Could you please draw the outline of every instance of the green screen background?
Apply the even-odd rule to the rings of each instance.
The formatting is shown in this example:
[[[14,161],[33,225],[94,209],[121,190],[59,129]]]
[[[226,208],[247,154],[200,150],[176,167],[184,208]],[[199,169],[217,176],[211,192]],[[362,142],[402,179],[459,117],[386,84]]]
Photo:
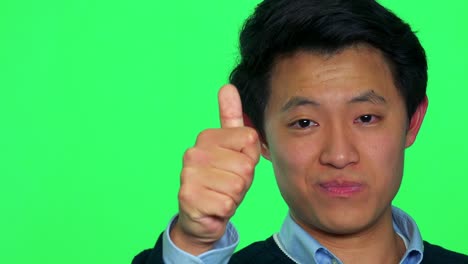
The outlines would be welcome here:
[[[223,0],[210,1],[108,0],[65,0],[25,1],[1,0],[0,8],[0,263],[130,263],[131,258],[142,249],[152,247],[157,237],[177,210],[177,195],[182,156],[186,148],[192,146],[198,132],[206,128],[218,127],[216,92],[225,81],[237,58],[237,36],[242,23],[258,2]],[[468,183],[468,143],[466,136],[468,129],[468,48],[468,3],[463,0],[440,1],[404,0],[380,1],[410,23],[416,31],[426,49],[429,61],[429,87],[430,107],[416,144],[407,151],[404,182],[394,203],[411,214],[417,222],[425,239],[468,255],[467,237]],[[277,231],[287,211],[277,189],[269,162],[262,160],[256,172],[254,184],[233,220],[241,235],[240,248],[253,241],[263,239]]]

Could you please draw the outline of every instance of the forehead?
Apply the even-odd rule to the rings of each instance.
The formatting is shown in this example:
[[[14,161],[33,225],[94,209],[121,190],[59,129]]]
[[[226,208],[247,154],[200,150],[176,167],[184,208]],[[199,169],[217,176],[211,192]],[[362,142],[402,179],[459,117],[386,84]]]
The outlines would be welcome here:
[[[401,99],[395,86],[389,64],[380,51],[370,46],[361,44],[349,47],[333,54],[322,54],[305,51],[299,51],[291,55],[278,58],[272,70],[270,83],[271,89],[271,94],[268,106],[282,103],[295,96],[301,96],[310,97],[323,102],[339,103],[340,101],[345,101],[364,92],[371,91],[380,95],[391,101]]]

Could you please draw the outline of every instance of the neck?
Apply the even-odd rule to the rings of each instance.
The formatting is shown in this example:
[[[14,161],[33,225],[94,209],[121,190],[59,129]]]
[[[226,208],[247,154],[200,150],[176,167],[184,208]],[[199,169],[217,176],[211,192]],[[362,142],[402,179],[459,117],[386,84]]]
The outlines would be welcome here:
[[[331,234],[314,229],[304,229],[311,235],[346,264],[350,264],[359,263],[359,264],[374,263],[390,264],[399,263],[406,250],[405,244],[400,236],[393,229],[391,206],[386,210],[382,215],[374,224],[356,233],[344,235]]]

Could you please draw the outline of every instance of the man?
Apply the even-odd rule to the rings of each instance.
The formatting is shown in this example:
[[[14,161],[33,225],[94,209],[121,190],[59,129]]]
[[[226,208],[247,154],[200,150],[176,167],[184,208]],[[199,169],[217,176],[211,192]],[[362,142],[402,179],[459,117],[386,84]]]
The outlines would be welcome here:
[[[426,94],[427,64],[424,51],[410,27],[375,1],[367,0],[330,1],[316,0],[264,0],[247,21],[240,37],[241,61],[231,74],[231,85],[223,86],[219,93],[221,128],[201,131],[194,146],[185,153],[179,195],[179,213],[159,239],[154,249],[142,252],[132,263],[418,263],[468,263],[468,257],[422,241],[416,224],[409,215],[391,205],[401,183],[405,149],[414,143],[428,105]],[[280,232],[262,242],[257,242],[233,254],[239,237],[229,221],[248,190],[252,181],[254,168],[261,155],[271,161],[280,191],[290,210]]]

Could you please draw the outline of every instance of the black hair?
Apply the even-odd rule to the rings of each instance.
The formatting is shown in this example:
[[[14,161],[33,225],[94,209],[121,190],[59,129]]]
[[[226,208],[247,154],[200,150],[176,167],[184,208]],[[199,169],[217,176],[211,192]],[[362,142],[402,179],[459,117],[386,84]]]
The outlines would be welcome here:
[[[230,74],[230,82],[236,86],[240,94],[244,113],[248,116],[256,129],[264,138],[264,112],[270,95],[270,73],[277,58],[301,50],[316,52],[320,54],[332,54],[353,45],[363,43],[368,44],[381,51],[389,64],[393,77],[395,85],[405,101],[409,120],[426,95],[427,75],[427,64],[425,52],[418,39],[408,24],[374,0],[265,0],[257,6],[254,12],[246,21],[240,34],[240,61]]]

